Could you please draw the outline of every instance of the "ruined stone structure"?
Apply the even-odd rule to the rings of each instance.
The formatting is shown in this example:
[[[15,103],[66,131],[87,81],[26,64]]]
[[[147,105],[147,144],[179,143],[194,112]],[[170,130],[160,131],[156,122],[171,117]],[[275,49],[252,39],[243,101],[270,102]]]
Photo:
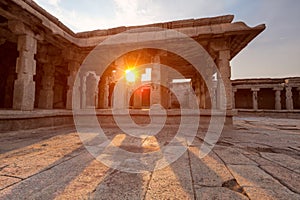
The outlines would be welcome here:
[[[181,57],[160,49],[142,49],[124,54],[117,58],[107,69],[101,77],[93,71],[86,71],[81,81],[75,83],[76,74],[84,60],[91,50],[101,42],[113,35],[138,28],[153,27],[172,29],[185,34],[199,43],[209,54],[218,68],[219,77],[215,77],[217,89],[219,80],[223,81],[225,88],[227,117],[231,119],[233,106],[232,95],[230,61],[251,41],[264,30],[266,26],[262,25],[251,28],[242,22],[232,23],[233,16],[231,15],[209,18],[185,20],[130,27],[121,27],[105,30],[100,30],[78,33],[73,32],[54,17],[48,13],[31,0],[2,0],[0,4],[0,75],[1,79],[0,86],[0,108],[6,110],[1,112],[2,119],[8,116],[24,120],[28,116],[46,117],[71,116],[71,112],[66,111],[74,107],[84,109],[94,108],[99,109],[108,109],[113,106],[123,108],[125,105],[123,100],[114,101],[112,93],[116,81],[122,71],[126,70],[128,63],[136,62],[137,66],[147,63],[154,63],[152,68],[140,68],[136,82],[144,81],[143,87],[131,92],[128,84],[124,90],[124,96],[130,95],[130,108],[148,108],[154,104],[159,104],[168,109],[178,107],[174,98],[169,90],[158,85],[163,81],[171,87],[180,87],[172,82],[178,77],[169,75],[160,70],[160,64],[168,65],[182,74],[184,78],[190,80],[185,87],[184,96],[186,104],[181,106],[192,109],[187,100],[192,89],[197,97],[199,108],[206,110],[211,108],[212,104],[216,104],[217,109],[220,102],[218,96],[223,94],[215,94],[216,98],[211,99],[208,94],[208,89],[202,76],[194,70],[193,66]],[[287,87],[287,108],[292,108],[289,95],[296,92]],[[212,80],[215,73],[212,69],[207,68],[205,76],[209,76]],[[76,105],[72,104],[72,98],[80,99]],[[73,97],[73,91],[79,91],[78,96]],[[35,111],[30,114],[19,111]],[[152,38],[146,40],[151,43]],[[19,117],[25,113],[26,117]],[[64,109],[59,111],[53,109]],[[150,81],[147,76],[151,77]],[[171,42],[179,42],[175,40]]]
[[[266,79],[248,79],[234,80],[232,81],[233,97],[233,107],[241,111],[254,111],[258,112],[265,111],[276,111],[279,113],[287,112],[292,113],[299,113],[300,107],[300,78],[295,77],[295,78]]]

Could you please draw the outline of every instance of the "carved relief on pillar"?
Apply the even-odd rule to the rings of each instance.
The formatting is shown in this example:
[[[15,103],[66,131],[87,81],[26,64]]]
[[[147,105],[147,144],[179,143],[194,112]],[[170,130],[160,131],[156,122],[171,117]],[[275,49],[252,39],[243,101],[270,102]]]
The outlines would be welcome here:
[[[19,57],[17,58],[16,67],[17,78],[14,84],[13,107],[14,109],[25,110],[33,110],[34,106],[35,94],[35,82],[33,81],[33,77],[36,73],[36,62],[34,56],[37,50],[37,41],[33,32],[27,27],[23,23],[16,21],[9,21],[8,25],[11,31],[18,35],[18,42],[17,49],[19,52]]]
[[[251,88],[252,94],[253,109],[256,110],[258,110],[258,90],[259,92],[260,88]]]
[[[286,109],[289,110],[293,110],[293,106],[292,91],[292,87],[288,86],[284,89],[286,89]]]
[[[276,87],[272,89],[275,91],[275,108],[276,110],[280,110],[282,109],[281,102],[281,92],[283,89],[283,87]]]

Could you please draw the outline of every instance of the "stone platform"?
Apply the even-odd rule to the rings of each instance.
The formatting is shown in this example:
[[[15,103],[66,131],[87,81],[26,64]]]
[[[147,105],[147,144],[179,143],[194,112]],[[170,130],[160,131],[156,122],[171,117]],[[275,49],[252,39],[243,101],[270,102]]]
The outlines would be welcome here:
[[[201,199],[296,199],[300,199],[300,119],[274,119],[263,117],[234,117],[232,129],[224,129],[218,142],[208,156],[201,159],[197,156],[197,152],[203,141],[205,130],[199,129],[197,136],[186,152],[177,160],[169,166],[156,171],[137,174],[123,172],[109,168],[93,158],[82,145],[74,127],[43,128],[32,130],[26,130],[2,133],[0,137],[0,199]],[[145,140],[141,148],[136,141],[131,138],[120,140],[122,133],[119,129],[108,127],[106,134],[117,144],[129,151],[136,152],[141,150],[154,151],[161,147],[156,144]],[[156,138],[159,143],[165,145],[170,141],[169,135],[174,131],[172,125],[168,125],[165,133]]]
[[[0,132],[30,129],[44,127],[48,127],[64,125],[73,125],[74,123],[72,110],[59,110],[61,109],[53,110],[38,109],[31,111],[5,110],[0,110]],[[115,124],[114,118],[111,109],[99,109],[95,110],[89,109],[79,111],[78,115],[84,120],[90,121],[91,116],[96,114],[100,123],[107,125]],[[171,109],[166,112],[168,120],[167,121],[168,124],[180,124],[181,115],[185,115],[187,117],[192,117],[196,115],[193,110],[186,110],[182,112],[178,109]],[[136,123],[141,124],[148,124],[150,121],[149,114],[149,110],[134,109],[129,111],[131,117]],[[205,124],[209,123],[211,118],[211,110],[200,110],[200,123]],[[232,122],[232,117],[237,113],[233,111],[229,111],[226,115],[226,124],[231,126]],[[222,112],[215,112],[215,117],[221,117],[223,116]],[[164,114],[158,114],[153,116],[157,118],[165,116]],[[116,114],[121,117],[124,114]]]

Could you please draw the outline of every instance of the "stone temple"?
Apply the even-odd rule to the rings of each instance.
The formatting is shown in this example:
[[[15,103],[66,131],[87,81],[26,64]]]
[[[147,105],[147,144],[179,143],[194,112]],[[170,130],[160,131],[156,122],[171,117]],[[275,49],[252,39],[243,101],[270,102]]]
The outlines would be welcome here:
[[[226,96],[226,119],[229,124],[234,113],[233,108],[235,100],[232,91],[230,61],[258,35],[265,29],[265,25],[261,25],[251,28],[242,22],[233,22],[233,16],[229,15],[209,18],[184,20],[130,27],[121,27],[103,30],[75,33],[32,1],[14,1],[6,0],[1,2],[0,18],[1,26],[1,44],[0,48],[1,54],[1,94],[0,107],[4,109],[1,119],[1,129],[6,130],[31,127],[39,123],[31,124],[33,118],[40,120],[41,127],[58,123],[67,123],[72,121],[72,113],[67,110],[72,110],[72,105],[79,109],[96,109],[99,116],[109,113],[108,109],[114,108],[139,110],[140,109],[148,109],[153,105],[158,104],[174,113],[177,108],[194,109],[189,100],[193,92],[197,99],[197,105],[202,111],[203,115],[210,115],[210,108],[221,109],[221,96]],[[80,71],[80,80],[74,83],[81,65],[94,48],[106,39],[123,32],[142,28],[142,34],[146,35],[154,30],[146,29],[150,27],[177,31],[193,39],[206,51],[216,68],[208,67],[200,73],[184,58],[166,49],[142,48],[116,55],[114,60],[106,66],[96,66],[103,71],[99,74],[93,70]],[[134,79],[133,83],[127,80],[117,99],[113,94],[116,82],[128,72]],[[143,43],[167,43],[183,46],[178,38],[168,39],[170,41],[159,41],[159,38],[150,38],[144,37]],[[128,40],[117,46],[121,49],[127,45],[135,44],[134,40]],[[160,65],[170,66],[178,75],[163,69]],[[221,81],[225,89],[224,95],[217,91]],[[179,94],[175,96],[169,88],[173,88]],[[143,66],[136,69],[129,71],[133,66]],[[209,77],[210,87],[204,77]],[[146,63],[153,64],[147,67]],[[112,44],[108,49],[114,48]],[[76,97],[76,103],[72,100]],[[139,88],[134,85],[141,85]],[[190,52],[194,54],[198,52]]]
[[[239,199],[243,200],[280,199],[300,199],[300,77],[231,80],[231,62],[251,41],[255,46],[255,38],[265,30],[265,24],[249,27],[243,22],[233,22],[234,16],[229,15],[197,19],[191,19],[143,25],[75,33],[31,0],[0,0],[0,199],[133,199]]]

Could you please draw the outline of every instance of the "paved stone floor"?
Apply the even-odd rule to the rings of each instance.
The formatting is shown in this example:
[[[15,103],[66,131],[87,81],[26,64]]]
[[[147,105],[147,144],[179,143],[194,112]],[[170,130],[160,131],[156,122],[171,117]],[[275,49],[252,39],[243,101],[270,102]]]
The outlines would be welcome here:
[[[203,140],[201,128],[193,144],[177,161],[166,167],[157,171],[137,174],[123,172],[109,168],[94,159],[83,146],[74,128],[70,127],[59,127],[51,129],[44,128],[33,130],[5,133],[0,133],[0,199],[148,199],[280,199],[300,199],[300,120],[286,119],[278,119],[251,117],[237,117],[234,121],[234,128],[224,130],[220,139],[208,156],[202,159],[197,156],[197,152]],[[107,131],[112,135],[121,130],[111,128]],[[166,135],[172,133],[172,126],[166,129]],[[128,141],[127,149],[133,148]]]

